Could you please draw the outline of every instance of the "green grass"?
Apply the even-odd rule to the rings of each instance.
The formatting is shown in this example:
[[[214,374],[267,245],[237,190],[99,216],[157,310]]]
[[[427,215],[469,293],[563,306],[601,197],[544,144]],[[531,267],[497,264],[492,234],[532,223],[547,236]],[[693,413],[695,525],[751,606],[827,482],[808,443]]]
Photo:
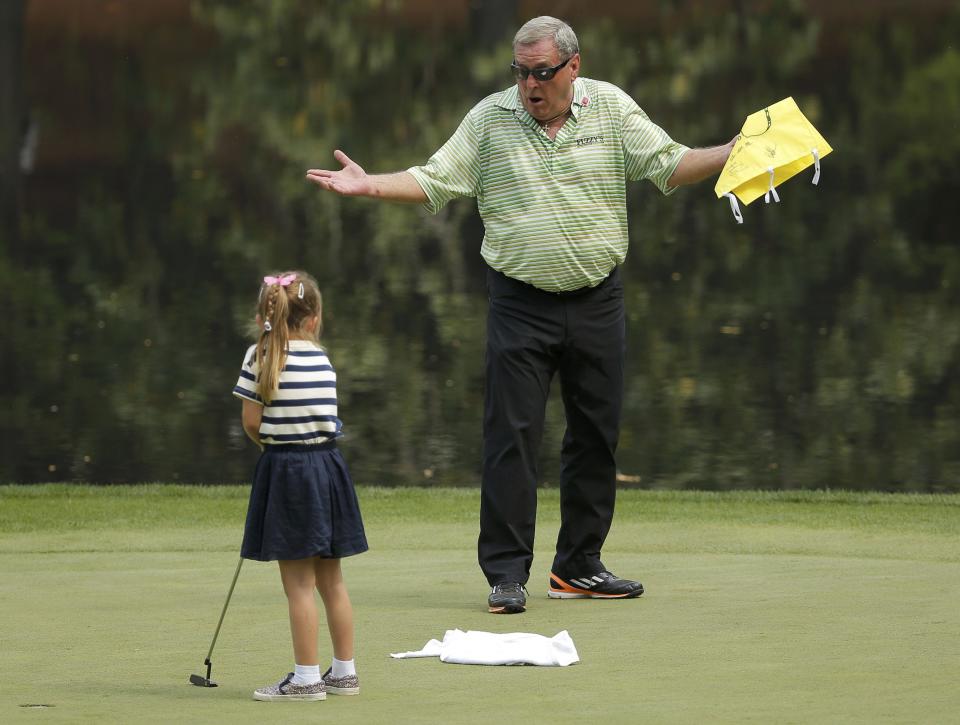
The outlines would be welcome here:
[[[104,486],[0,486],[0,722],[336,722],[349,723],[625,722],[686,723],[959,722],[960,692],[956,682],[960,638],[960,496],[823,493],[720,493],[623,491],[603,559],[615,572],[643,579],[648,592],[637,601],[550,601],[544,593],[557,525],[558,492],[542,491],[529,612],[511,618],[485,613],[486,586],[474,560],[479,496],[475,489],[359,489],[372,551],[343,563],[355,610],[362,695],[316,703],[254,703],[251,690],[275,680],[292,664],[285,609],[275,564],[245,563],[213,657],[217,689],[191,688],[186,679],[202,665],[237,559],[247,494],[245,487]],[[442,664],[435,660],[392,660],[387,653],[417,648],[452,627],[502,632],[571,633],[583,661],[570,668],[474,667]]]

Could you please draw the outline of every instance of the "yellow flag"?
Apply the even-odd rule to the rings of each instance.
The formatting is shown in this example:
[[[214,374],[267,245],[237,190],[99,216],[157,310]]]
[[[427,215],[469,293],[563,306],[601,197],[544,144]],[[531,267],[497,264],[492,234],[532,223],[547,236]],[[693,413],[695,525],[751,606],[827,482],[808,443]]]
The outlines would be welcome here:
[[[818,184],[820,172],[820,160],[831,152],[832,148],[803,114],[791,96],[747,117],[737,141],[719,177],[715,189],[718,198],[728,196],[738,222],[742,221],[734,195],[747,205],[761,196],[769,203],[771,196],[776,201],[780,201],[775,187],[812,165],[816,166],[812,184]]]

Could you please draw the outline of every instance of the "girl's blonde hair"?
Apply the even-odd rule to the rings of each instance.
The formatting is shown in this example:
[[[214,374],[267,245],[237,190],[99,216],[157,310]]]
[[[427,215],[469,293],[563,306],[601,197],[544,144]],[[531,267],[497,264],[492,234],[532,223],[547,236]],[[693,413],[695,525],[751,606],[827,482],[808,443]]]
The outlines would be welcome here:
[[[288,345],[292,335],[312,340],[318,344],[321,331],[322,298],[317,284],[313,277],[303,271],[289,271],[265,276],[259,292],[257,313],[262,325],[257,343],[255,360],[258,367],[258,393],[265,404],[269,403],[277,392],[280,373],[286,361]],[[317,325],[311,330],[307,325],[313,318],[317,318]]]

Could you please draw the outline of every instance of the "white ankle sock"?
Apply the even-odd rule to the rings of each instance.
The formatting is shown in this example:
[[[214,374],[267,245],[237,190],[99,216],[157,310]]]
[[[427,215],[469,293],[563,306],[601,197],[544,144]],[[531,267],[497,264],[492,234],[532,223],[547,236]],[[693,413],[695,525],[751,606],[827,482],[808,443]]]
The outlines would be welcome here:
[[[292,684],[301,685],[311,685],[319,682],[321,678],[319,665],[302,665],[296,664],[294,670],[294,676],[291,680]]]
[[[354,659],[343,661],[333,658],[331,668],[331,675],[336,678],[340,678],[356,674]]]

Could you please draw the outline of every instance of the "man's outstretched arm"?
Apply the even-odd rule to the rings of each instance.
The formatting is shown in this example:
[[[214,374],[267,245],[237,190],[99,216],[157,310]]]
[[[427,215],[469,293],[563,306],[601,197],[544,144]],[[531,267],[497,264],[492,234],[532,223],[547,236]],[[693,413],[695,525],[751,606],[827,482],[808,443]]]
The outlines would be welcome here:
[[[419,184],[411,174],[405,171],[387,174],[369,175],[343,152],[336,149],[333,157],[344,167],[337,171],[318,169],[309,169],[306,175],[306,179],[329,191],[345,196],[361,196],[386,199],[401,202],[424,203],[429,199]]]
[[[706,148],[692,148],[683,155],[680,161],[667,183],[670,187],[693,184],[720,173],[736,142],[738,137],[734,137],[731,141],[724,145]]]

